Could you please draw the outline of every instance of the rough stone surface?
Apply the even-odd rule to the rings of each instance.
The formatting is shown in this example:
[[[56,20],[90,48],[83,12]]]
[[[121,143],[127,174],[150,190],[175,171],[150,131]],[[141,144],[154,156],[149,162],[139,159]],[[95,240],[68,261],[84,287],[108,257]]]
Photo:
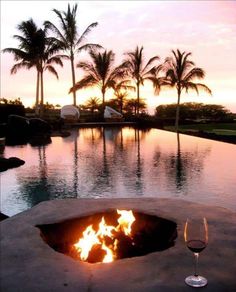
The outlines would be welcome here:
[[[200,273],[208,279],[209,284],[201,290],[208,291],[236,291],[236,279],[235,275],[236,267],[236,213],[223,208],[197,204],[179,200],[144,198],[141,199],[76,199],[58,200],[43,202],[31,209],[5,220],[0,223],[1,231],[1,269],[0,290],[5,292],[20,291],[28,292],[35,291],[100,291],[104,292],[109,291],[188,291],[193,290],[184,283],[185,277],[193,273],[193,255],[185,246],[183,238],[183,229],[186,218],[193,216],[206,216],[209,224],[209,246],[200,254]],[[125,259],[106,264],[90,264],[81,262],[54,251],[41,238],[39,229],[34,225],[60,222],[66,219],[73,218],[111,209],[120,208],[131,209],[145,213],[158,216],[175,221],[178,226],[178,236],[175,246],[165,251],[152,253],[145,256]]]

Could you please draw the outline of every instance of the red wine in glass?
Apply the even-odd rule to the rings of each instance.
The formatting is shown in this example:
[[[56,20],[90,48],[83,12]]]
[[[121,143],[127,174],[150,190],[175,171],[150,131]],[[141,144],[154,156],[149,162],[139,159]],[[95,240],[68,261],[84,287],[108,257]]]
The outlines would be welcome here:
[[[205,249],[206,247],[206,243],[204,241],[200,240],[191,240],[187,241],[187,247],[194,253],[199,253]]]
[[[198,275],[198,263],[199,253],[203,251],[206,247],[208,242],[208,226],[206,218],[201,218],[197,219],[187,219],[184,230],[184,237],[186,244],[190,251],[194,253],[195,261],[195,270],[194,275],[191,275],[186,278],[185,281],[186,284],[192,287],[203,287],[208,284],[207,283],[207,279],[203,277]]]

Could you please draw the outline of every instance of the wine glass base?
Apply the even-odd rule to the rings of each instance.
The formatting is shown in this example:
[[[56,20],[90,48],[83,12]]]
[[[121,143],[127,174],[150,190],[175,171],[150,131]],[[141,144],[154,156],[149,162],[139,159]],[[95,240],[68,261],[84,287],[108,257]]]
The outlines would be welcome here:
[[[206,286],[208,282],[207,279],[201,276],[197,276],[192,275],[190,276],[189,276],[185,279],[185,283],[190,286],[193,287],[202,287]]]

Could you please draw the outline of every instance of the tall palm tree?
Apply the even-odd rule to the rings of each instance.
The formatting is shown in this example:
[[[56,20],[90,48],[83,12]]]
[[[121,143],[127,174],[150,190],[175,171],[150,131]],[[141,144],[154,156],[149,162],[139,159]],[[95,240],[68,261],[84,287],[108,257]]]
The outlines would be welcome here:
[[[135,50],[124,54],[128,56],[127,57],[124,62],[123,65],[127,70],[127,74],[135,81],[137,90],[137,114],[139,114],[140,92],[140,85],[144,85],[144,82],[148,80],[152,82],[155,87],[158,88],[157,84],[157,80],[156,76],[157,66],[154,66],[155,62],[160,59],[157,55],[149,59],[149,60],[145,65],[144,62],[143,47],[139,48],[138,45]]]
[[[102,104],[104,110],[105,104],[105,94],[108,88],[114,88],[116,83],[121,79],[124,78],[124,70],[120,66],[114,67],[115,54],[111,50],[109,51],[106,50],[102,52],[98,52],[94,50],[89,50],[89,54],[92,60],[92,62],[87,61],[79,62],[77,65],[78,68],[82,68],[85,72],[85,76],[72,87],[69,92],[72,92],[84,88],[86,88],[97,85],[100,89],[102,94]]]
[[[97,22],[90,24],[80,36],[78,33],[78,29],[76,21],[77,7],[77,3],[71,8],[69,3],[68,6],[67,11],[60,11],[56,9],[52,9],[59,19],[60,23],[60,29],[55,25],[49,21],[44,22],[45,27],[49,29],[55,33],[57,39],[58,44],[62,50],[66,53],[67,58],[71,61],[72,83],[72,87],[76,86],[75,85],[75,68],[74,61],[75,55],[83,50],[99,47],[101,46],[94,44],[84,44],[87,35],[88,35],[92,28],[97,26]],[[73,103],[76,107],[76,93],[77,92],[73,91]]]
[[[43,107],[44,100],[43,85],[43,71],[47,70],[53,74],[58,78],[58,74],[53,66],[53,62],[62,66],[61,57],[60,55],[55,56],[54,54],[58,51],[58,47],[53,41],[53,39],[46,37],[46,30],[39,29],[35,23],[31,18],[30,20],[21,22],[18,26],[18,30],[23,34],[12,36],[20,42],[18,48],[6,48],[2,51],[5,53],[12,53],[16,62],[11,69],[11,74],[15,74],[18,70],[23,68],[28,69],[35,67],[37,71],[36,92],[36,114],[38,114],[39,96],[39,92],[41,89],[41,114]]]
[[[34,49],[38,41],[38,29],[36,25],[32,19],[21,22],[17,27],[22,34],[23,35],[14,35],[13,37],[19,41],[18,48],[7,48],[3,49],[3,53],[10,53],[14,55],[14,59],[17,63],[12,66],[11,70],[11,74],[16,74],[19,69],[30,69],[33,67],[37,68],[37,54]],[[36,113],[37,113],[39,101],[39,74],[38,70],[37,70],[36,93]]]
[[[53,65],[55,64],[59,65],[63,68],[63,64],[61,60],[65,56],[56,54],[60,49],[60,48],[57,43],[54,42],[54,39],[46,37],[47,29],[42,30],[41,28],[38,33],[41,35],[40,42],[40,49],[38,52],[38,56],[37,69],[39,73],[39,78],[41,87],[40,88],[41,95],[40,106],[40,115],[43,116],[44,106],[44,82],[43,75],[44,71],[48,71],[52,74],[58,79],[59,79],[58,74]]]
[[[167,58],[166,58],[164,66],[166,70],[166,85],[176,88],[178,97],[177,102],[176,115],[175,128],[178,133],[179,125],[180,99],[182,91],[185,90],[187,94],[189,90],[195,90],[199,95],[199,90],[201,89],[205,91],[211,95],[211,90],[204,84],[200,83],[196,83],[192,80],[196,79],[202,79],[205,77],[205,73],[203,69],[196,67],[193,61],[189,60],[191,53],[181,52],[178,48],[176,51],[172,50],[172,56]]]

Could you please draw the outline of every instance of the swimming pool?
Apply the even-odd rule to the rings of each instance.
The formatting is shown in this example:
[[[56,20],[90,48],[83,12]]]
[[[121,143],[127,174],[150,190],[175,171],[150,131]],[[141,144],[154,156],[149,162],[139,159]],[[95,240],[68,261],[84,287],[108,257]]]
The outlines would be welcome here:
[[[220,142],[154,129],[146,130],[127,127],[98,127],[96,128],[84,128],[72,130],[72,135],[66,138],[58,137],[52,138],[52,143],[46,146],[34,147],[28,145],[9,147],[5,148],[4,157],[16,156],[26,161],[23,166],[2,172],[0,176],[1,188],[1,212],[11,216],[28,209],[42,201],[65,198],[130,198],[135,197],[178,198],[208,205],[222,206],[236,211],[236,145]]]

